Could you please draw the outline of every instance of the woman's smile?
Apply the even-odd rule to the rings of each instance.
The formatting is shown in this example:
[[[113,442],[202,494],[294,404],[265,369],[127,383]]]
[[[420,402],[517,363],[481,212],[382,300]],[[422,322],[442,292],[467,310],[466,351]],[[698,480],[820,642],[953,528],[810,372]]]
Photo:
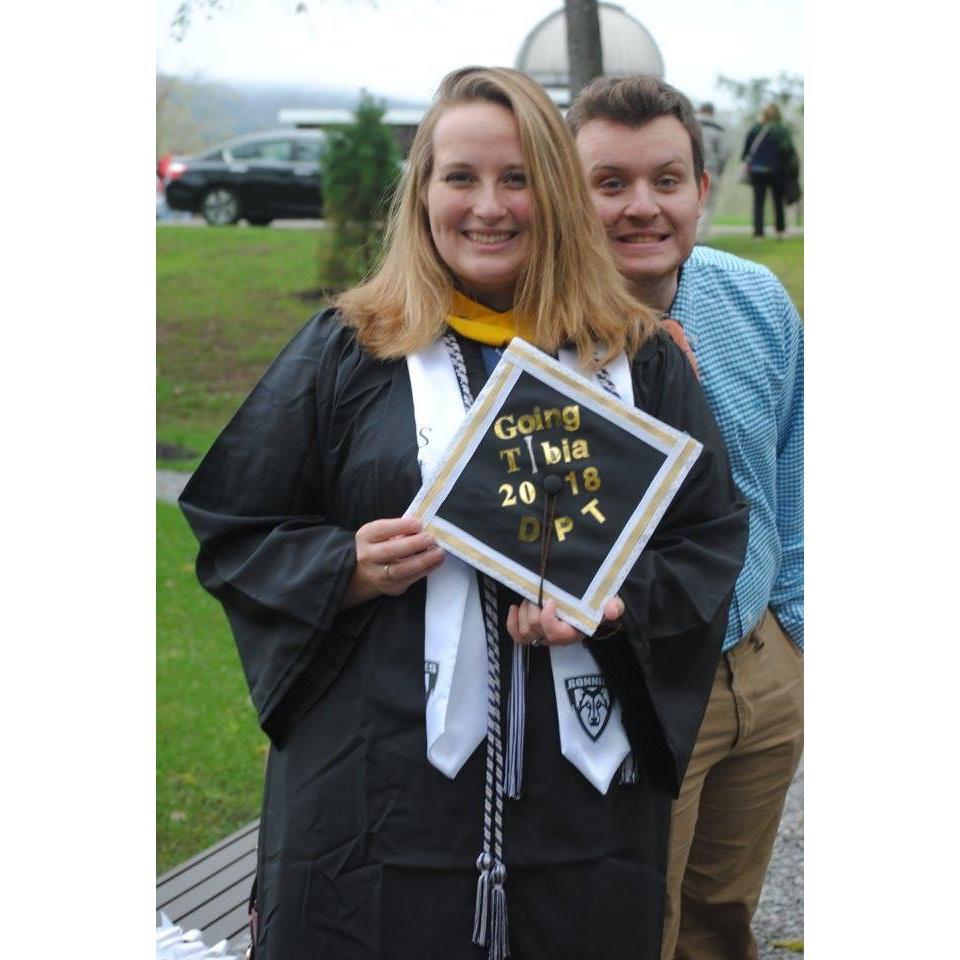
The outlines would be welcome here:
[[[501,246],[518,235],[514,232],[485,232],[470,230],[462,233],[469,240],[482,246],[487,247]]]
[[[427,191],[427,205],[431,235],[439,257],[464,286],[494,309],[505,310],[511,308],[516,284],[529,260],[533,203],[515,118],[512,112],[494,102],[481,101],[459,104],[444,111],[433,132],[434,164]]]

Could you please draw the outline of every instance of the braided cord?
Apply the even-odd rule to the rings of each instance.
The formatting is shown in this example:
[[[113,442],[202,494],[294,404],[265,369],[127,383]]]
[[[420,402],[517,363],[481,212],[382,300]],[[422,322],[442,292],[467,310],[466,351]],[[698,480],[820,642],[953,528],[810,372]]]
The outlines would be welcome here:
[[[606,391],[619,399],[622,399],[619,394],[608,371],[603,366],[596,371],[596,378],[600,384]]]
[[[503,827],[504,761],[501,727],[501,690],[497,587],[492,579],[478,572],[486,639],[488,678],[487,744],[484,798],[483,848],[477,860],[478,878],[474,922],[473,941],[479,945],[488,945],[488,960],[502,960],[509,956],[505,885],[506,873],[502,852]],[[460,345],[453,333],[446,333],[443,340],[457,377],[465,410],[473,404],[473,398]]]

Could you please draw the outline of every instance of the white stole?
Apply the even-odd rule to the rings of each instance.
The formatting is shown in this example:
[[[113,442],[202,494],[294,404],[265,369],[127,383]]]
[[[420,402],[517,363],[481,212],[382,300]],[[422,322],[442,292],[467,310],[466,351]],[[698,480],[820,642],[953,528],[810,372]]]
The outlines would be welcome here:
[[[487,692],[486,639],[475,569],[448,553],[442,565],[427,577],[424,642],[427,752],[429,763],[452,779],[486,736]],[[568,646],[549,646],[562,754],[601,792],[605,793],[630,748],[623,728],[620,703],[614,700],[595,659],[581,641]],[[446,347],[439,341],[406,358],[413,397],[421,473],[425,483],[438,471],[442,456],[465,415],[460,389]],[[623,353],[605,367],[621,398],[634,403],[629,361]],[[589,376],[579,365],[576,351],[561,349],[559,362]]]

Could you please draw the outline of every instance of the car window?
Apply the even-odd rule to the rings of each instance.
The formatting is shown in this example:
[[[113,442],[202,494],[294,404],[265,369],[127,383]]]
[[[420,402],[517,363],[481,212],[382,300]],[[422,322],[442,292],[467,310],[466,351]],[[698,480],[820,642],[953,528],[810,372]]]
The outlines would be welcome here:
[[[221,161],[224,159],[222,149],[217,149],[202,155],[199,159],[206,161]]]
[[[292,158],[292,143],[288,140],[273,140],[271,141],[256,141],[231,147],[230,152],[234,159],[247,160],[288,161]]]
[[[323,143],[319,140],[300,140],[294,142],[294,159],[300,161],[319,162],[321,158],[323,150]]]

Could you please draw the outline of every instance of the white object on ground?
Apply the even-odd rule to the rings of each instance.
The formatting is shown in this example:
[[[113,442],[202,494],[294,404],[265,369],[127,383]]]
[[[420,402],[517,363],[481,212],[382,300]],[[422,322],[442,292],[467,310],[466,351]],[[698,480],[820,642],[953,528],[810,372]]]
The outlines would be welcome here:
[[[160,924],[156,929],[156,960],[215,960],[240,960],[239,955],[227,952],[227,940],[222,940],[209,948],[204,944],[201,930],[193,929],[185,932],[178,926],[174,925],[162,910],[160,916]]]

